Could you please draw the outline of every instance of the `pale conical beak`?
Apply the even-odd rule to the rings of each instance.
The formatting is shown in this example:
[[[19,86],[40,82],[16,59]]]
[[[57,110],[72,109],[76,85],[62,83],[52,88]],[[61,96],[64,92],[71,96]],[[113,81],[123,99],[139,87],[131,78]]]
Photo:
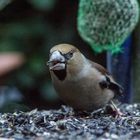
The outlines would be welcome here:
[[[66,65],[66,61],[64,56],[58,51],[54,51],[51,55],[49,61],[47,62],[47,66],[48,65],[50,70],[61,70],[65,69]]]

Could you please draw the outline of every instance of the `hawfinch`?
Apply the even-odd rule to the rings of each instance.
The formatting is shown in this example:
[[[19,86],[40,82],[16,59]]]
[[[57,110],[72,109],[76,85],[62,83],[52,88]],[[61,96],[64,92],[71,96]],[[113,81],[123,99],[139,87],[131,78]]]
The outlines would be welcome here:
[[[71,106],[76,110],[91,111],[98,109],[105,106],[107,104],[112,101],[116,95],[121,95],[122,93],[122,87],[117,83],[114,80],[108,72],[100,65],[94,62],[87,59],[77,48],[72,45],[68,44],[60,44],[55,46],[50,50],[50,54],[49,61],[46,63],[48,64],[52,80],[54,87],[61,99],[67,104]]]

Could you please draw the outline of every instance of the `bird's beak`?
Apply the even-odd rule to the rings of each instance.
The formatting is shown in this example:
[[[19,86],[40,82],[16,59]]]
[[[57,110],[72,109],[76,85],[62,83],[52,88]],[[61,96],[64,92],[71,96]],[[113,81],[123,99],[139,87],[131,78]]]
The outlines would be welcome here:
[[[48,62],[47,61],[47,65],[48,65],[50,70],[64,70],[66,66],[66,61],[64,56],[58,51],[54,51],[51,55]]]

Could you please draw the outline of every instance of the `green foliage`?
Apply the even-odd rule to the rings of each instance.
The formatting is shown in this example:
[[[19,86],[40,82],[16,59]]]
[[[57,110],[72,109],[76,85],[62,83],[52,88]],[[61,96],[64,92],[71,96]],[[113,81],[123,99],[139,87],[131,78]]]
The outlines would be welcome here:
[[[44,74],[45,71],[45,69],[47,74],[47,68],[45,65],[46,62],[44,61],[47,61],[48,51],[46,48],[47,43],[46,42],[48,36],[47,27],[48,26],[43,25],[42,21],[38,22],[34,18],[34,22],[32,19],[29,21],[24,22],[20,23],[18,22],[2,25],[1,23],[0,30],[0,51],[17,51],[24,52],[24,53],[26,57],[26,61],[25,66],[21,69],[19,71],[17,76],[20,84],[25,86],[24,87],[24,88],[32,86],[34,84],[35,78],[42,74]]]
[[[19,87],[26,88],[32,87],[33,88],[37,83],[36,78],[43,74],[47,73],[47,68],[45,65],[47,58],[48,51],[44,51],[46,50],[46,41],[48,36],[47,31],[47,26],[46,26],[42,23],[41,22],[43,21],[38,22],[39,21],[34,19],[36,18],[21,23],[19,22],[14,22],[2,25],[4,24],[1,24],[0,27],[0,51],[19,51],[24,53],[26,58],[25,57],[26,61],[25,66],[20,69],[19,70],[16,75],[14,75],[15,78],[11,80],[11,85],[13,82],[13,80],[18,80],[18,83]]]

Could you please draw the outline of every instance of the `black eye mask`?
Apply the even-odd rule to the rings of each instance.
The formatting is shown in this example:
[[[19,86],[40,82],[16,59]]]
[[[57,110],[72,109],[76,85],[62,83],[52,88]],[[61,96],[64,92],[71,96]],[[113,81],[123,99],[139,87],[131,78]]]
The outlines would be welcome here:
[[[72,59],[73,53],[72,51],[69,52],[65,54],[61,54],[66,58],[64,59],[69,60],[71,57]]]

